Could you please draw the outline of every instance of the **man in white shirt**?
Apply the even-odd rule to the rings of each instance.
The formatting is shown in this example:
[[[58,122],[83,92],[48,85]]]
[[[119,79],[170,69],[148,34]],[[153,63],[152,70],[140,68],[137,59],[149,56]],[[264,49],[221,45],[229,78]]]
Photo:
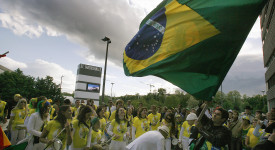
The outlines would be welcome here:
[[[149,131],[143,134],[128,145],[126,146],[126,150],[165,150],[165,138],[168,136],[169,132],[169,128],[166,126],[160,126],[157,131]]]

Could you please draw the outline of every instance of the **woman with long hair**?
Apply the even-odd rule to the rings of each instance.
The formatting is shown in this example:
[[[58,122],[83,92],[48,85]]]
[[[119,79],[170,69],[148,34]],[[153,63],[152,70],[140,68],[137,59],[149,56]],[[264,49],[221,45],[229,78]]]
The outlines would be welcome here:
[[[31,115],[28,122],[27,126],[27,130],[29,134],[30,132],[30,138],[28,144],[28,145],[26,148],[26,150],[40,150],[45,148],[45,144],[39,142],[39,138],[40,138],[45,124],[49,121],[50,117],[49,118],[50,103],[47,101],[45,100],[38,102],[36,112]]]
[[[69,149],[72,150],[84,150],[85,148],[88,149],[87,145],[88,141],[87,138],[88,140],[89,129],[91,125],[90,126],[90,121],[93,114],[92,108],[89,106],[86,106],[82,107],[80,112],[79,113],[76,120],[75,118],[72,123],[73,127],[73,140],[72,144]]]
[[[163,119],[161,124],[166,126],[168,127],[170,132],[168,136],[165,140],[165,144],[166,150],[171,150],[171,138],[176,138],[175,135],[175,130],[174,126],[175,127],[174,115],[171,110],[170,112],[168,108],[166,115],[165,113],[164,119]]]
[[[129,136],[129,132],[127,132],[127,120],[125,118],[125,112],[124,108],[121,107],[116,111],[115,118],[111,123],[108,129],[108,134],[112,136],[112,140],[110,146],[110,150],[124,150],[126,146],[126,138],[130,137]]]
[[[132,140],[136,139],[137,138],[143,134],[149,131],[149,126],[150,128],[149,122],[147,118],[147,108],[145,107],[141,107],[143,108],[139,109],[138,116],[139,117],[135,119],[133,123],[132,130]]]
[[[51,147],[55,139],[56,138],[57,138],[62,141],[62,150],[63,150],[67,147],[66,146],[71,144],[72,142],[72,138],[71,127],[68,121],[68,119],[71,119],[72,117],[72,112],[70,108],[70,106],[64,105],[59,108],[58,115],[55,119],[49,122],[48,123],[44,128],[41,135],[40,142],[48,144],[47,145],[47,149],[51,149]]]
[[[10,120],[7,128],[8,128],[9,131],[11,131],[11,144],[14,145],[21,140],[25,138],[25,128],[21,126],[25,125],[24,124],[24,120],[27,114],[27,103],[26,99],[22,98],[23,99],[20,99],[14,109],[12,109],[11,114]]]
[[[102,136],[107,132],[106,127],[106,119],[104,117],[104,112],[105,114],[103,107],[101,106],[99,106],[96,111],[98,117],[100,122],[100,128]]]

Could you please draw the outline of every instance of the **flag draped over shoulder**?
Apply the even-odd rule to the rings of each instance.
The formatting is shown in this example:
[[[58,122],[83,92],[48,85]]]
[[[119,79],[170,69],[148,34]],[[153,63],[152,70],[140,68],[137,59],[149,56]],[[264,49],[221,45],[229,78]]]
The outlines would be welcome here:
[[[125,49],[123,56],[124,73],[128,76],[141,76],[154,75],[166,80],[181,88],[198,99],[211,100],[215,94],[238,54],[248,34],[267,0],[164,0],[141,22],[139,31],[128,44]]]
[[[0,125],[0,149],[3,150],[5,148],[10,146],[11,144],[9,140],[4,132],[1,127]]]

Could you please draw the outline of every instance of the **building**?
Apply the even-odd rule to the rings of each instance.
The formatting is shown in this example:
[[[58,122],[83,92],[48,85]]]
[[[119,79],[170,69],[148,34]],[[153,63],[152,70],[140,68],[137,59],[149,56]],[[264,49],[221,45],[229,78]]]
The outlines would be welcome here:
[[[268,0],[267,4],[266,5],[263,9],[260,16],[261,20],[261,29],[263,49],[264,61],[264,66],[266,69],[265,77],[266,85],[266,93],[267,97],[268,109],[270,112],[270,109],[275,107],[275,10],[274,12],[275,6],[275,0]]]
[[[0,66],[0,74],[6,71],[12,72],[13,71],[1,65]]]
[[[102,69],[101,67],[91,66],[92,65],[79,64],[78,66],[76,82],[74,98],[76,99],[83,100],[93,99],[94,100],[94,104],[99,105],[99,100],[101,77]]]

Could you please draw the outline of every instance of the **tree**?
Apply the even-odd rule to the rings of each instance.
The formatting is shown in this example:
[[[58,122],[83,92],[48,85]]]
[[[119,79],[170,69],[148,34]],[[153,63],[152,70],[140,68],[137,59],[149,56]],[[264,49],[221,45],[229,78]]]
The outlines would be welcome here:
[[[18,69],[13,72],[9,72],[7,71],[1,74],[0,75],[0,94],[3,100],[12,100],[15,93],[16,94],[20,94],[28,99],[34,97],[35,93],[34,86],[35,82],[33,77],[24,75],[22,71],[19,69]]]
[[[29,99],[40,96],[45,96],[48,98],[55,100],[64,100],[64,97],[62,96],[60,87],[53,82],[53,78],[49,76],[47,76],[44,80],[43,78],[39,78],[35,79],[34,77],[24,75],[22,71],[18,69],[13,72],[7,72],[7,71],[1,74],[0,75],[0,95],[2,95],[2,99],[7,100],[12,100],[14,94],[20,94],[24,97],[28,99]]]

